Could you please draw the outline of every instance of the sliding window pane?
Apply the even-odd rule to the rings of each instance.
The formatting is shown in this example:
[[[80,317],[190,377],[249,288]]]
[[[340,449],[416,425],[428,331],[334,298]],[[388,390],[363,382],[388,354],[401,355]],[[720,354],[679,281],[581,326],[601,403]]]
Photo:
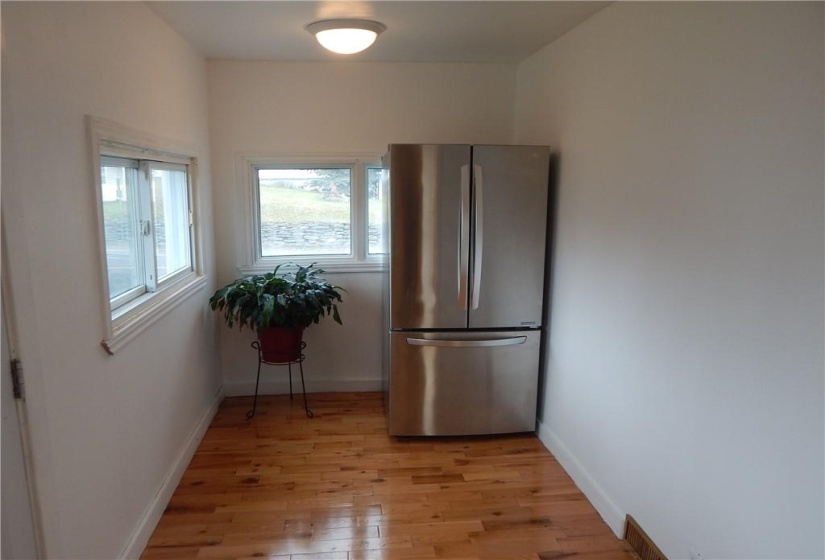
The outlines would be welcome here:
[[[152,200],[155,234],[155,251],[157,262],[158,283],[182,270],[191,270],[191,251],[187,176],[185,170],[161,169],[153,168],[151,174]]]
[[[140,269],[141,265],[138,228],[137,181],[137,169],[127,165],[101,164],[101,191],[104,221],[106,252],[110,301],[143,285],[143,277]]]

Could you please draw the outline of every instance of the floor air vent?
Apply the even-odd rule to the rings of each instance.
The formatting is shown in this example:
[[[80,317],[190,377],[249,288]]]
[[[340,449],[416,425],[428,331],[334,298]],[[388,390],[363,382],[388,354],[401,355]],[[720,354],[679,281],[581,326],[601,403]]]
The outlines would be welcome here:
[[[632,516],[627,515],[626,518],[624,539],[629,545],[634,553],[642,560],[667,560],[667,558],[642,529]]]

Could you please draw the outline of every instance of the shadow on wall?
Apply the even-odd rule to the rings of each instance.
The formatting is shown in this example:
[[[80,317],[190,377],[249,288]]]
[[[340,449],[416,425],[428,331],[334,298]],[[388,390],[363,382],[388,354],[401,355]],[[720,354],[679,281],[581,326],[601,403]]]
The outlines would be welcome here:
[[[548,218],[545,249],[545,284],[543,298],[544,315],[542,319],[543,329],[543,343],[540,350],[539,367],[537,418],[542,419],[544,415],[544,399],[547,370],[547,364],[550,348],[552,293],[555,266],[553,258],[554,252],[554,247],[553,243],[556,236],[557,218],[557,200],[559,187],[560,157],[558,153],[551,153],[549,167],[548,202],[547,214]]]

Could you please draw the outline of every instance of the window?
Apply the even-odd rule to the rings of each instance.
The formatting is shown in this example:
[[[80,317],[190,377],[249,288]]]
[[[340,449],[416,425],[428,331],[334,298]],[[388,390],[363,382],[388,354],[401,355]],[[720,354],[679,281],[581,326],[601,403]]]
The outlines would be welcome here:
[[[186,165],[101,156],[101,199],[103,210],[110,306],[114,310],[148,292],[154,292],[183,275],[192,271],[191,248],[192,242],[188,186],[188,169]]]
[[[352,251],[352,188],[354,169],[350,167],[278,168],[257,167],[259,236],[262,257],[284,257],[318,255],[350,255]]]
[[[367,167],[367,174],[368,208],[368,253],[372,255],[375,254],[384,254],[388,252],[386,243],[385,216],[386,207],[385,202],[385,194],[386,186],[384,182],[384,175],[381,168],[371,167]]]
[[[104,280],[106,325],[102,346],[110,353],[129,340],[154,320],[165,314],[179,302],[205,284],[198,257],[198,238],[195,220],[195,159],[169,150],[168,143],[103,120],[90,118],[97,173],[95,184],[101,235],[101,268]]]
[[[243,273],[255,273],[272,270],[278,263],[293,262],[304,264],[315,262],[329,272],[381,270],[385,263],[384,222],[384,199],[381,180],[382,172],[378,158],[284,158],[244,158],[244,165],[249,171],[248,179],[251,216],[249,227],[247,261],[240,266]]]

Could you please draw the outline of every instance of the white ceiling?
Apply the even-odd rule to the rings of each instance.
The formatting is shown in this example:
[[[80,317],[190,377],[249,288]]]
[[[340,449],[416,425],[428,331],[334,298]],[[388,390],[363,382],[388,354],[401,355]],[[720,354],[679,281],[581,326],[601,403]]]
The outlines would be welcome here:
[[[209,59],[308,61],[340,60],[440,62],[485,62],[518,63],[606,6],[610,2],[568,1],[362,1],[335,0],[326,2],[293,1],[191,1],[179,2],[153,1],[146,4]],[[303,27],[316,19],[356,17],[378,20],[388,27],[369,50],[355,55],[337,55],[324,50]]]

